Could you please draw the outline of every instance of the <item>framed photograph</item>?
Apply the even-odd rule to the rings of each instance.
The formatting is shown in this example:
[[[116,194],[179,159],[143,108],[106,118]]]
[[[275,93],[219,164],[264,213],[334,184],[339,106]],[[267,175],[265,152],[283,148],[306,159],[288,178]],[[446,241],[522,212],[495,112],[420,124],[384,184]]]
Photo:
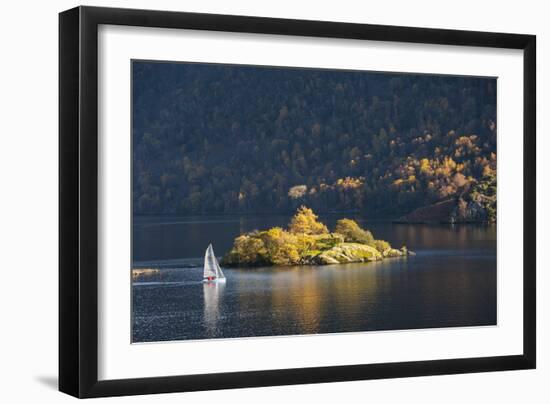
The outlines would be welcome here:
[[[59,390],[80,398],[536,368],[535,222],[536,36],[525,35],[157,11],[79,7],[59,14],[60,151]]]

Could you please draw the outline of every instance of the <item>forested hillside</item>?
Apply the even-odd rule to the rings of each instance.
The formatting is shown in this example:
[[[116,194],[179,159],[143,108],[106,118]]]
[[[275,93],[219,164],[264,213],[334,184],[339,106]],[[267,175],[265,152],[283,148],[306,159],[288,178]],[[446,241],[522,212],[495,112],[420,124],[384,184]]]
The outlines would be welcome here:
[[[475,197],[494,208],[495,202],[483,193],[489,186],[494,193],[496,162],[496,79],[440,76],[193,64],[133,62],[133,208],[135,214],[168,214],[289,212],[304,204],[318,212],[356,210],[368,216],[397,217],[438,201],[453,199],[463,204]]]

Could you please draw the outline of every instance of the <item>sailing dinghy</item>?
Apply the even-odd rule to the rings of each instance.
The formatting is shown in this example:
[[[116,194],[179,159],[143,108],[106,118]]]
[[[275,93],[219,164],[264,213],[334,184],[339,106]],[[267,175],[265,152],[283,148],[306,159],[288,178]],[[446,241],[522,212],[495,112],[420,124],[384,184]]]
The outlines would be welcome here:
[[[205,253],[204,270],[203,278],[203,282],[225,282],[226,279],[219,265],[217,258],[215,257],[213,249],[210,243]]]

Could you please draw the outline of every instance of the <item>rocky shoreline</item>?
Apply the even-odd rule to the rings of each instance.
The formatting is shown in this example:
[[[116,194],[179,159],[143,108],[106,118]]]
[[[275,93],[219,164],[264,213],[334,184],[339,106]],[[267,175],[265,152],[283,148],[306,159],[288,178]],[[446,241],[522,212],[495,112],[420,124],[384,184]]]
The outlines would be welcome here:
[[[382,252],[379,251],[375,248],[367,245],[356,243],[342,243],[318,254],[310,259],[306,260],[305,264],[310,265],[324,265],[367,262],[378,261],[388,258],[404,257],[415,254],[414,252],[407,250],[405,246],[401,249],[389,248]]]

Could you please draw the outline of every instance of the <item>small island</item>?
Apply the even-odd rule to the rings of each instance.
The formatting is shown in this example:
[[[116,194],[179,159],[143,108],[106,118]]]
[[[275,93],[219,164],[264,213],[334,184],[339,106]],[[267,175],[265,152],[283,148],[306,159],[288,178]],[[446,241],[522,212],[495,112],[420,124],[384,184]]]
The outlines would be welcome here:
[[[291,220],[287,230],[280,227],[274,227],[267,230],[255,231],[238,236],[234,241],[233,248],[223,257],[221,262],[222,266],[237,267],[307,265],[323,265],[366,262],[382,260],[386,258],[407,256],[414,253],[408,251],[404,245],[401,249],[394,249],[387,241],[375,239],[371,232],[362,228],[353,220],[344,218],[337,221],[334,232],[330,232],[326,225],[318,221],[318,216],[309,208],[301,206]]]

